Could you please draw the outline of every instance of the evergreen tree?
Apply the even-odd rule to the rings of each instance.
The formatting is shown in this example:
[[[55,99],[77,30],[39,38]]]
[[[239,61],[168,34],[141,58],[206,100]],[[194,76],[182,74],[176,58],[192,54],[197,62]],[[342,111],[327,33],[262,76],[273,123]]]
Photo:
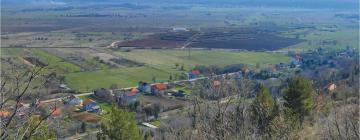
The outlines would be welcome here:
[[[302,123],[304,117],[310,114],[314,106],[314,102],[313,100],[315,95],[315,91],[312,87],[310,80],[307,79],[302,77],[292,77],[289,82],[288,87],[286,90],[284,98],[286,102],[285,103],[284,105],[292,110],[296,113]]]
[[[140,132],[135,119],[135,115],[123,109],[121,109],[113,105],[110,111],[109,118],[103,118],[101,126],[101,130],[98,134],[98,139],[103,140],[107,139],[114,140],[142,140],[143,138]]]

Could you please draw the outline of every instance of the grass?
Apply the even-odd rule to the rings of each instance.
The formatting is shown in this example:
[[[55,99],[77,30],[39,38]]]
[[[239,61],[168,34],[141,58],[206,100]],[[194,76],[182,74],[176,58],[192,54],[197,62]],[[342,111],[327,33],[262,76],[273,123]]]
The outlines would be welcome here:
[[[55,71],[60,73],[64,73],[75,72],[81,71],[81,68],[78,66],[72,63],[68,62],[57,56],[49,53],[41,49],[33,49],[15,48],[1,48],[1,57],[9,57],[18,58],[29,56],[33,56],[37,58],[42,62],[48,65],[45,72],[48,71]],[[18,61],[16,61],[20,64],[24,64],[19,58]],[[6,67],[6,63],[1,63],[5,65]]]
[[[307,41],[284,48],[281,50],[288,50],[299,51],[317,48],[321,47],[329,49],[340,49],[345,48],[348,46],[357,48],[356,47],[358,46],[359,36],[358,30],[354,29],[346,28],[339,28],[338,30],[333,32],[325,31],[318,30],[312,31],[304,36],[300,35],[300,39],[304,39],[307,40]],[[330,44],[322,45],[321,42],[325,40],[335,40],[339,43],[335,44]],[[295,31],[286,36],[291,36],[289,35],[294,34],[298,31]]]
[[[1,53],[1,57],[7,57],[16,56],[20,56],[20,55],[25,53],[23,53],[23,49],[19,48],[0,48]]]
[[[81,69],[80,67],[76,65],[66,61],[61,58],[54,55],[48,53],[40,49],[31,49],[32,54],[33,54],[37,57],[43,62],[49,65],[48,67],[51,69],[55,69],[57,71],[64,72],[62,73],[72,72],[76,72],[81,71]]]
[[[86,95],[88,96],[80,96],[79,98],[85,101],[86,99],[90,99],[95,101],[96,102],[98,106],[100,106],[101,109],[108,113],[111,109],[111,103],[108,102],[97,98],[92,97],[91,95]]]
[[[105,87],[106,88],[113,84],[117,84],[121,87],[127,87],[136,86],[138,82],[142,80],[145,81],[152,82],[152,77],[156,77],[156,82],[163,82],[168,80],[170,75],[179,74],[185,72],[175,69],[175,63],[179,63],[179,67],[183,64],[186,71],[197,65],[211,65],[224,66],[232,64],[239,64],[241,63],[253,66],[257,63],[264,64],[260,66],[266,66],[266,64],[284,62],[290,61],[288,57],[280,54],[261,52],[247,52],[243,51],[239,52],[233,52],[226,50],[192,50],[189,58],[187,50],[147,50],[149,49],[141,50],[136,49],[129,52],[116,51],[114,54],[127,59],[146,64],[142,67],[135,67],[111,69],[106,65],[92,59],[86,60],[90,64],[97,64],[102,70],[82,72],[80,67],[57,56],[51,54],[41,49],[4,49],[1,54],[20,55],[24,52],[29,52],[40,59],[43,62],[49,64],[48,69],[65,74],[65,82],[72,88],[82,92],[87,92],[97,88]]]
[[[157,82],[163,82],[169,79],[170,74],[178,74],[184,72],[175,69],[175,63],[182,65],[188,70],[197,65],[213,65],[224,66],[232,64],[241,64],[239,63],[247,64],[254,67],[256,63],[265,64],[261,66],[266,66],[266,64],[272,64],[282,62],[289,62],[289,57],[280,54],[261,52],[234,52],[223,50],[193,50],[189,59],[188,52],[181,50],[147,50],[133,50],[130,52],[115,52],[115,55],[146,64],[146,66],[140,67],[121,68],[115,69],[106,69],[94,71],[70,73],[65,75],[65,80],[67,84],[74,89],[76,89],[81,92],[87,92],[94,89],[103,87],[106,88],[113,84],[117,84],[121,87],[127,87],[136,86],[139,81],[145,81],[152,82],[152,77],[155,76]]]
[[[149,122],[149,123],[155,126],[160,127],[161,123],[162,122],[158,119],[156,119]]]
[[[65,81],[73,88],[78,90],[82,92],[86,92],[94,89],[103,87],[106,88],[113,84],[117,84],[121,87],[127,87],[136,86],[138,82],[142,80],[145,81],[151,81],[153,76],[155,76],[157,82],[160,82],[168,80],[169,74],[165,72],[159,71],[159,70],[147,67],[133,67],[129,68],[109,69],[103,70],[83,72],[71,73],[65,75]]]
[[[240,63],[249,65],[255,67],[256,63],[265,64],[273,64],[281,62],[288,62],[289,58],[281,54],[270,53],[262,52],[256,52],[242,51],[236,52],[225,50],[192,50],[189,57],[187,50],[175,50],[171,49],[167,50],[151,50],[146,49],[142,50],[133,50],[130,52],[116,52],[116,54],[122,57],[139,62],[147,64],[149,66],[154,67],[170,72],[172,72],[177,62],[180,65],[184,64],[185,69],[190,69],[197,65],[211,65],[224,66],[232,64],[240,64]]]
[[[87,59],[86,62],[87,63],[91,65],[99,67],[101,69],[108,69],[109,67],[109,66],[105,64],[100,62],[100,61],[93,58],[91,59]]]
[[[186,87],[180,86],[176,86],[173,88],[171,89],[176,91],[180,90],[184,91],[186,94],[190,95],[192,92],[192,90]]]

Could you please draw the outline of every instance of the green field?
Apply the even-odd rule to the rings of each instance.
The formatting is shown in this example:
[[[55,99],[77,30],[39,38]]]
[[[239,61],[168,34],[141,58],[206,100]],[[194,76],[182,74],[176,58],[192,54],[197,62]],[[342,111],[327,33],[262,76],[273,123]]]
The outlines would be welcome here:
[[[221,67],[233,64],[246,64],[250,66],[255,66],[257,62],[263,65],[265,64],[273,64],[281,62],[287,62],[290,60],[287,56],[280,54],[261,52],[241,51],[219,50],[191,50],[189,58],[189,50],[178,50],[170,49],[166,50],[162,49],[163,50],[133,50],[130,52],[116,52],[116,54],[122,57],[139,62],[144,63],[150,66],[171,72],[174,68],[176,63],[180,65],[184,65],[185,69],[191,69],[197,65],[207,65],[205,66],[214,65],[221,66]]]
[[[156,77],[156,82],[163,82],[168,80],[170,75],[183,73],[184,72],[174,68],[176,62],[180,65],[184,64],[186,71],[192,68],[196,65],[211,65],[224,66],[232,64],[239,64],[241,63],[253,66],[257,63],[264,64],[276,63],[289,61],[289,57],[279,54],[259,52],[233,52],[222,50],[193,50],[189,59],[188,52],[181,50],[133,50],[130,52],[114,52],[119,56],[142,63],[145,63],[145,66],[141,67],[122,68],[83,72],[70,73],[65,75],[65,82],[73,88],[83,92],[92,90],[96,88],[107,87],[113,84],[117,84],[121,87],[125,87],[136,86],[138,82],[142,80],[145,81],[152,82],[152,76]]]
[[[55,71],[66,72],[76,72],[81,71],[81,69],[80,67],[76,65],[66,61],[61,58],[54,55],[48,53],[40,49],[31,49],[32,54],[39,58],[41,61],[49,65],[48,68],[51,69],[55,69]]]
[[[81,92],[87,92],[97,88],[105,87],[106,88],[113,84],[117,84],[121,87],[127,87],[136,86],[140,80],[152,82],[154,76],[157,83],[158,82],[163,82],[168,80],[171,74],[174,78],[175,73],[179,76],[186,71],[191,69],[198,65],[214,65],[222,67],[233,64],[246,64],[250,66],[254,66],[258,63],[265,68],[269,64],[273,64],[281,62],[289,62],[289,57],[281,54],[261,52],[241,51],[219,50],[211,50],[193,49],[190,53],[186,50],[164,49],[160,50],[160,49],[153,50],[149,49],[134,49],[129,52],[117,51],[113,51],[113,55],[146,64],[141,67],[112,68],[102,63],[100,65],[101,70],[91,71],[81,71],[80,67],[46,51],[39,49],[2,49],[2,56],[15,57],[30,54],[38,58],[43,62],[50,65],[46,68],[50,71],[55,71],[59,73],[64,74],[66,83],[72,88]],[[87,59],[87,63],[99,63],[92,59]],[[182,65],[184,66],[184,71],[179,70]],[[175,66],[176,62],[179,66],[176,70]]]
[[[42,62],[49,65],[45,68],[50,71],[55,71],[61,73],[77,72],[81,71],[81,68],[80,67],[61,58],[55,55],[49,53],[41,49],[31,49],[13,48],[2,48],[1,51],[1,57],[10,57],[17,58],[29,56],[33,56],[37,58]],[[22,63],[19,58],[19,63]]]
[[[347,47],[348,46],[355,48],[359,47],[358,46],[359,34],[357,29],[345,28],[339,28],[333,32],[321,30],[318,29],[314,31],[312,31],[304,35],[300,35],[299,38],[302,39],[307,40],[307,41],[284,48],[281,50],[290,50],[299,51],[312,49],[322,47],[322,48],[333,49],[342,49]],[[322,44],[320,43],[327,40],[330,40],[338,42],[335,44]],[[293,32],[289,34],[294,34],[297,32]],[[287,36],[292,36],[288,34]],[[320,28],[324,28],[322,27],[317,27]],[[302,32],[306,32],[306,29],[305,31]]]
[[[134,67],[130,68],[111,69],[94,71],[71,73],[65,75],[65,81],[73,88],[83,92],[92,90],[96,88],[100,88],[103,87],[107,88],[113,84],[117,84],[121,87],[125,87],[136,86],[139,81],[142,80],[147,81],[151,81],[153,76],[155,76],[157,82],[161,82],[165,81],[169,78],[169,74],[165,72],[160,71],[156,69],[145,67]]]

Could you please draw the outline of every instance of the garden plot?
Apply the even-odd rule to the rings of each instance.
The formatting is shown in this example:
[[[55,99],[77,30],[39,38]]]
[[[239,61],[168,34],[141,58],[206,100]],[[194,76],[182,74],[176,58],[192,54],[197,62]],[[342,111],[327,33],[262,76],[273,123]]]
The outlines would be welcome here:
[[[143,102],[145,105],[158,103],[162,107],[164,112],[170,110],[178,109],[183,107],[187,105],[189,103],[187,102],[182,100],[166,98],[166,97],[147,96],[146,95],[141,97]]]
[[[62,58],[80,66],[83,70],[88,71],[98,70],[112,68],[119,68],[131,66],[141,66],[141,64],[122,58],[115,56],[105,50],[86,48],[78,49],[80,48],[47,48],[46,51],[50,53],[54,54]]]

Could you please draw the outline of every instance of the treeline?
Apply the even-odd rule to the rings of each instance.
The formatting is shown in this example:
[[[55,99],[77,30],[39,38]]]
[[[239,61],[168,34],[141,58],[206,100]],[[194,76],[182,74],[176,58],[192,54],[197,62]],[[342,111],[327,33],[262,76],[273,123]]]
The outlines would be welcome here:
[[[359,139],[359,128],[357,124],[359,120],[359,113],[357,96],[348,97],[344,100],[338,101],[331,100],[331,93],[318,93],[316,88],[313,87],[311,80],[303,77],[292,77],[287,82],[287,86],[283,91],[283,96],[279,98],[273,98],[267,87],[263,85],[257,86],[256,82],[249,80],[243,80],[239,82],[223,80],[220,86],[212,86],[208,87],[200,85],[198,90],[192,94],[202,95],[193,98],[191,108],[188,114],[179,115],[170,119],[163,123],[162,127],[156,132],[155,139],[213,139],[217,140],[242,139]],[[255,92],[257,97],[251,98],[247,97]],[[223,96],[215,100],[208,100],[209,98],[214,99],[213,96]],[[358,93],[355,89],[353,92]]]

